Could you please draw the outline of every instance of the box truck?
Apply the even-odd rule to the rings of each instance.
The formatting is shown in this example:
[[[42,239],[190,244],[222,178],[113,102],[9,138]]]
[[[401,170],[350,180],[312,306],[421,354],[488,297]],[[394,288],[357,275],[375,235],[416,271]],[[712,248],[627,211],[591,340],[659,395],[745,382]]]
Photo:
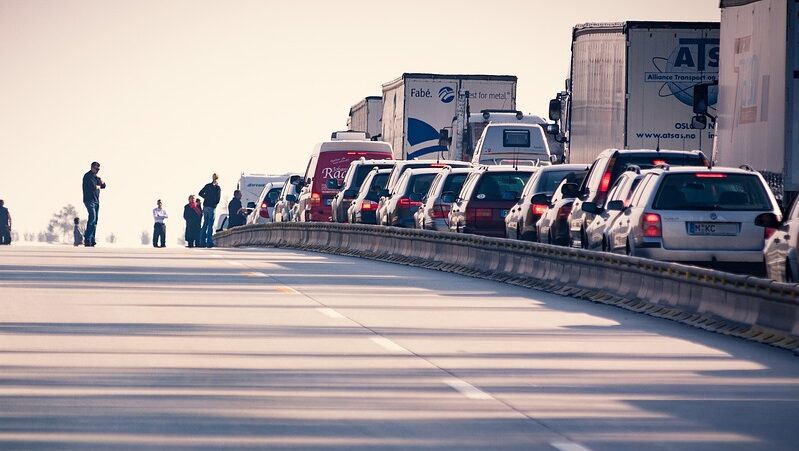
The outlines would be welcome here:
[[[716,82],[719,68],[719,22],[635,22],[629,21],[621,23],[591,23],[574,26],[572,36],[570,72],[565,91],[550,102],[550,119],[557,120],[566,145],[567,160],[572,163],[591,163],[604,149],[657,148],[680,150],[699,150],[712,148],[713,131],[692,129],[693,105],[693,88],[696,84]],[[718,98],[718,87],[712,86],[709,93],[709,103],[712,110]]]
[[[505,75],[451,75],[406,73],[397,79],[383,85],[382,140],[392,144],[395,159],[451,159],[464,160],[462,156],[456,157],[450,154],[448,147],[439,143],[439,130],[451,126],[456,115],[459,102],[455,100],[461,94],[468,92],[470,108],[474,111],[490,109],[515,110],[517,77]]]
[[[730,166],[748,165],[764,174],[776,196],[787,205],[799,190],[799,93],[799,3],[795,0],[721,0],[721,62],[719,78],[719,103],[717,125],[716,160],[719,165]]]
[[[382,97],[376,96],[368,96],[350,108],[347,123],[348,130],[358,131],[362,131],[366,132],[369,138],[375,138],[380,136],[381,132],[381,121],[383,105],[383,101]]]

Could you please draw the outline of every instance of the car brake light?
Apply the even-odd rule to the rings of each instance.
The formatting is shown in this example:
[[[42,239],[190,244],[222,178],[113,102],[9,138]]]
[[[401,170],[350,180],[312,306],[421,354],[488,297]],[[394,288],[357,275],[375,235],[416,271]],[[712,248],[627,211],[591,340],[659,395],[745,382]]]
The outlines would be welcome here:
[[[350,151],[352,152],[347,152],[347,155],[351,155],[364,156],[369,154],[366,152],[354,152]]]
[[[573,205],[569,204],[561,207],[558,210],[557,216],[562,219],[566,218],[570,215],[572,207],[572,206]]]
[[[697,173],[694,175],[698,178],[726,178],[727,176],[726,174],[720,173]]]
[[[655,166],[660,165],[665,165],[667,164],[666,160],[661,159],[657,159],[652,161]]]
[[[410,208],[415,206],[417,207],[422,205],[422,202],[417,201],[413,201],[409,198],[407,197],[403,197],[399,199],[399,203],[398,204],[400,208]]]
[[[312,205],[320,205],[321,203],[321,197],[319,193],[313,193],[311,194],[310,203]]]
[[[364,200],[361,204],[361,210],[364,211],[372,211],[377,210],[378,204],[375,202],[368,200]]]
[[[264,202],[261,204],[261,208],[264,209],[269,207],[268,203]]]
[[[606,171],[602,177],[599,188],[599,193],[603,193],[607,192],[610,186],[611,178],[611,173]]]
[[[477,218],[490,218],[494,215],[492,209],[487,209],[477,208],[479,209],[475,209],[475,214]]]
[[[770,228],[766,227],[765,229],[764,227],[764,239],[768,239],[778,230],[774,228]]]
[[[662,237],[662,230],[661,219],[658,214],[650,213],[644,213],[641,219],[641,228],[643,232],[643,237]]]
[[[537,216],[539,216],[543,215],[548,207],[546,204],[533,204],[533,214]]]
[[[450,210],[450,206],[444,205],[440,205],[438,206],[434,206],[432,212],[432,217],[435,218],[447,218],[449,214]]]

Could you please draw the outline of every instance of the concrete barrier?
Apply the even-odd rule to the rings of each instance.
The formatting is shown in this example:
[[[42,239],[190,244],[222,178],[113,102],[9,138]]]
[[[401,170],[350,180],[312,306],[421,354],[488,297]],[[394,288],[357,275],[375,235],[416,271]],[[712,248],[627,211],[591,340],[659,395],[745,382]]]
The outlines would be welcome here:
[[[625,256],[518,241],[469,235],[362,225],[326,223],[279,223],[235,228],[215,235],[215,244],[224,247],[255,246],[286,247],[361,257],[416,266],[494,280],[613,305],[788,349],[799,350],[799,285],[780,283],[769,280],[683,265]]]

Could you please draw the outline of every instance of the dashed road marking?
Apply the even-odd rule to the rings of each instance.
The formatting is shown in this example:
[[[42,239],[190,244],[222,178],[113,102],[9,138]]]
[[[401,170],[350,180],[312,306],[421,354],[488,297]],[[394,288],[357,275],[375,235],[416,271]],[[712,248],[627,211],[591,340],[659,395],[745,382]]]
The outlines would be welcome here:
[[[317,308],[316,310],[320,313],[330,318],[338,319],[342,319],[345,318],[344,316],[335,310],[331,308]]]
[[[578,444],[571,442],[552,442],[549,444],[560,451],[590,451],[590,449]]]
[[[294,289],[290,287],[286,286],[279,286],[275,288],[280,292],[287,294],[294,294],[301,295],[301,293]]]
[[[494,399],[491,395],[460,379],[455,378],[443,379],[444,383],[450,386],[468,398],[472,399],[489,400]]]
[[[371,340],[377,344],[385,349],[395,353],[410,354],[410,351],[409,351],[396,343],[386,338],[382,337],[372,337]]]
[[[261,272],[243,272],[242,274],[249,277],[268,277],[268,275]]]

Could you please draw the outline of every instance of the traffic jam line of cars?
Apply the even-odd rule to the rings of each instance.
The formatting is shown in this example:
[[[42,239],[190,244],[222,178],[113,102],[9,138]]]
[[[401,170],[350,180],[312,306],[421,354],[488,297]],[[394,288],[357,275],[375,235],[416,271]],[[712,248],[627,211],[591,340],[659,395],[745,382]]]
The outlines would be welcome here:
[[[388,143],[368,140],[362,132],[339,132],[315,148],[304,174],[291,174],[282,182],[267,183],[260,196],[260,205],[251,212],[249,223],[282,222],[344,222],[464,233],[524,240],[697,265],[770,277],[780,281],[799,281],[796,251],[799,210],[795,202],[785,217],[762,175],[750,168],[714,167],[700,151],[610,149],[601,153],[592,164],[552,164],[547,160],[534,162],[503,158],[500,164],[477,164],[461,161],[435,160],[394,160]]]

